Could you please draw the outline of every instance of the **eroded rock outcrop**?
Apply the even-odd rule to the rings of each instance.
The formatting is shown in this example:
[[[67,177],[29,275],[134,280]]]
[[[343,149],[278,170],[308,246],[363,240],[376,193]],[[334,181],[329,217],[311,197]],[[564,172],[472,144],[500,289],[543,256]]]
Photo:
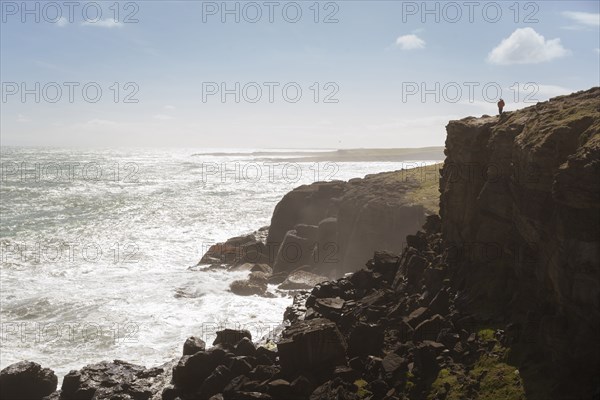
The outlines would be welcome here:
[[[376,250],[401,251],[406,235],[415,231],[422,225],[429,211],[406,196],[419,188],[422,182],[400,171],[366,175],[364,179],[353,179],[347,182],[320,182],[299,187],[285,195],[274,210],[266,246],[279,248],[278,256],[274,264],[274,272],[291,271],[301,265],[311,265],[318,274],[335,277],[360,269]],[[430,167],[436,176],[437,167]]]
[[[437,187],[439,165],[424,166],[420,163],[413,165],[419,168],[374,174],[348,181],[319,182],[298,187],[285,195],[275,208],[270,225],[248,235],[239,236],[211,246],[199,263],[232,269],[244,268],[244,265],[267,264],[273,268],[268,274],[268,284],[282,284],[289,275],[301,271],[331,278],[335,278],[360,269],[375,250],[402,251],[406,235],[415,231],[423,224],[426,216],[437,212],[437,201],[427,201],[427,205],[415,195],[426,184]],[[250,276],[246,279],[234,282],[231,286],[232,292],[243,295],[269,295],[266,286]],[[287,283],[280,289],[291,289]]]

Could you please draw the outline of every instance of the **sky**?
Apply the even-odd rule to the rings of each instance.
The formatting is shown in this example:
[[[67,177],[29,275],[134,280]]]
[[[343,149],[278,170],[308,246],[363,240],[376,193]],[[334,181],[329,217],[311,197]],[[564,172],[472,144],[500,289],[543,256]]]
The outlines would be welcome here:
[[[272,148],[374,148],[443,146],[448,120],[498,113],[496,103],[502,96],[507,112],[558,96],[600,85],[600,1],[459,1],[455,2],[357,1],[196,1],[18,2],[2,0],[0,79],[2,83],[0,139],[2,146]]]

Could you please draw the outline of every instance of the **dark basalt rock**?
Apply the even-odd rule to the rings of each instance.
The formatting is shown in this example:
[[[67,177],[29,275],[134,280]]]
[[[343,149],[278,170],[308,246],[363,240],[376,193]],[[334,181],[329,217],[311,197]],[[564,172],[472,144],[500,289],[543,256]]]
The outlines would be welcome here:
[[[60,400],[87,400],[107,398],[130,398],[144,400],[150,399],[160,389],[160,385],[155,385],[159,377],[165,373],[164,368],[147,368],[118,360],[111,362],[105,362],[89,365],[78,371],[72,371],[64,377],[60,395]]]
[[[232,373],[227,367],[223,365],[219,365],[204,381],[201,386],[199,394],[200,398],[208,398],[222,391],[228,383],[233,377]]]
[[[316,285],[329,279],[327,277],[316,274],[306,271],[301,270],[297,270],[289,274],[283,283],[280,284],[279,288],[286,290],[303,290],[312,289]]]
[[[213,342],[213,346],[218,345],[234,346],[240,342],[244,338],[248,338],[251,342],[252,338],[251,333],[247,330],[225,329],[216,333],[217,336]]]
[[[433,317],[422,322],[414,329],[413,336],[413,341],[436,340],[441,330],[448,327],[450,324],[445,318],[438,314],[433,316]]]
[[[320,386],[313,392],[309,398],[311,400],[327,400],[331,399],[342,400],[360,400],[355,386],[349,383],[345,382],[338,378],[337,380],[329,381]]]
[[[225,242],[212,245],[203,256],[198,264],[238,266],[245,263],[260,264],[272,264],[273,260],[269,259],[269,251],[264,242],[268,233],[268,227],[264,227],[259,230],[247,235],[240,236],[229,239]]]
[[[596,338],[600,329],[600,237],[597,230],[600,217],[600,114],[598,106],[600,88],[596,88],[554,98],[511,113],[500,119],[496,117],[468,118],[450,122],[447,127],[446,158],[440,180],[440,211],[442,236],[452,250],[454,266],[460,267],[453,281],[465,294],[460,300],[463,311],[501,314],[514,323],[518,323],[528,330],[529,348],[537,347],[539,353],[545,355],[548,369],[571,390],[569,398],[589,397],[600,365],[600,342]]]
[[[202,383],[214,370],[218,366],[225,360],[225,352],[221,349],[210,350],[202,352],[198,352],[190,356],[183,356],[173,369],[173,382],[175,386],[187,390],[200,387]]]
[[[235,345],[234,352],[237,356],[254,356],[256,353],[256,349],[254,345],[251,340],[247,337],[244,337]]]
[[[346,342],[333,321],[322,318],[318,318],[307,321],[300,321],[284,330],[282,340],[277,344],[280,362],[283,370],[288,373],[301,372],[305,371],[312,372],[316,370],[333,370],[333,366],[346,364]]]
[[[206,348],[205,342],[202,340],[196,337],[192,336],[185,341],[183,348],[183,355],[192,355],[198,352],[199,351],[204,351]]]
[[[10,365],[0,371],[0,399],[13,400],[39,400],[55,391],[57,387],[58,379],[52,370],[47,368],[43,368],[37,363],[26,361],[22,361]]]
[[[350,333],[348,344],[348,355],[351,357],[357,356],[378,355],[381,353],[384,337],[384,328],[381,324],[363,323],[358,323]]]
[[[268,287],[266,282],[247,279],[245,280],[239,280],[233,281],[230,285],[230,289],[232,293],[243,296],[248,296],[257,295],[261,296],[265,295]]]

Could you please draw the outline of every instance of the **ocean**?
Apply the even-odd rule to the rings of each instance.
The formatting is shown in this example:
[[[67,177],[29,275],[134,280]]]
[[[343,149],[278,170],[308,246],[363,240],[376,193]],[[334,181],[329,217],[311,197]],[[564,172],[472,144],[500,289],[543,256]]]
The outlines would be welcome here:
[[[99,361],[119,359],[151,367],[159,365],[180,355],[183,342],[191,335],[199,336],[210,345],[216,331],[225,327],[249,329],[255,340],[273,333],[281,323],[284,310],[292,302],[289,296],[270,298],[235,296],[227,290],[230,282],[245,276],[248,272],[200,271],[194,267],[210,245],[268,225],[275,205],[286,193],[299,185],[321,180],[346,180],[368,174],[427,164],[434,162],[286,162],[286,158],[297,158],[303,154],[299,150],[180,149],[77,149],[3,147],[1,154],[2,167],[0,227],[1,258],[0,275],[1,369],[18,360],[31,360],[53,369],[61,379],[68,372]]]

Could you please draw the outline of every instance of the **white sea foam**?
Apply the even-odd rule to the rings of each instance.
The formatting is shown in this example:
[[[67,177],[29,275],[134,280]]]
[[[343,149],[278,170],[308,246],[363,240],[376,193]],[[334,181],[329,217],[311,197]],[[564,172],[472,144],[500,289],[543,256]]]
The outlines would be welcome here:
[[[121,359],[149,366],[158,365],[179,355],[184,339],[191,335],[201,336],[210,344],[218,327],[246,327],[257,340],[281,322],[284,308],[292,302],[290,298],[239,297],[228,292],[228,284],[245,273],[201,272],[190,270],[210,244],[269,224],[273,209],[283,195],[295,187],[314,181],[322,165],[296,162],[303,174],[298,178],[283,175],[271,165],[262,165],[273,176],[264,175],[259,179],[230,171],[222,177],[205,168],[216,165],[235,171],[235,165],[246,166],[253,161],[251,156],[193,156],[213,149],[159,150],[91,150],[20,148],[3,148],[2,153],[1,299],[2,347],[1,368],[22,359],[32,360],[55,370],[61,379],[69,370],[104,360]],[[341,163],[317,179],[349,179],[371,173],[399,169],[410,164],[381,162],[377,163]]]

